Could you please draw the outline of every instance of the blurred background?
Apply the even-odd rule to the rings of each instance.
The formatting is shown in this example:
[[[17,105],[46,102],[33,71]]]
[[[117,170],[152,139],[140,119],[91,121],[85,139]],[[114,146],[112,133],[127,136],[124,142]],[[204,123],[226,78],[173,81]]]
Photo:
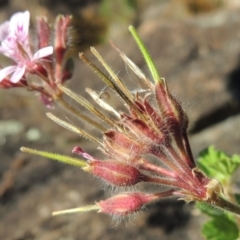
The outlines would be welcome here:
[[[230,154],[240,154],[240,1],[235,0],[70,0],[0,0],[0,22],[6,21],[14,12],[29,10],[31,14],[31,25],[34,32],[35,16],[46,15],[52,23],[59,13],[73,15],[72,25],[69,31],[69,43],[70,53],[75,59],[75,69],[73,78],[68,85],[76,92],[84,94],[85,87],[91,87],[100,91],[104,89],[103,85],[78,58],[78,52],[83,51],[91,58],[88,48],[94,45],[117,73],[127,81],[132,79],[118,55],[108,42],[111,40],[139,66],[147,73],[146,65],[126,28],[131,24],[135,26],[158,66],[161,76],[166,78],[169,87],[177,98],[181,100],[190,118],[190,141],[196,159],[199,151],[210,145],[214,145]],[[44,115],[48,111],[32,93],[18,89],[10,90],[0,90],[0,240],[93,240],[128,239],[141,240],[168,239],[201,240],[200,226],[207,219],[193,208],[193,204],[188,204],[175,200],[166,200],[150,206],[144,211],[131,218],[118,224],[107,216],[93,212],[55,217],[50,216],[52,211],[92,204],[111,195],[111,189],[107,189],[96,179],[78,169],[38,157],[20,153],[19,148],[23,146],[70,155],[72,148],[76,145],[95,156],[99,154],[94,145],[56,125]],[[52,111],[61,118],[69,120],[69,115],[57,108]],[[239,181],[237,177],[234,188],[238,189]],[[83,123],[78,124],[83,127],[90,127]]]

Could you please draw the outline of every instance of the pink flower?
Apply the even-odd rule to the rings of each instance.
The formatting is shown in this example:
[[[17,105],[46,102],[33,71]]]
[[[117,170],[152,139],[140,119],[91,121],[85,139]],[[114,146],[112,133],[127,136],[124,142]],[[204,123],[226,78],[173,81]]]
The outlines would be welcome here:
[[[10,82],[15,83],[19,82],[27,70],[28,72],[34,72],[34,67],[40,59],[50,55],[53,53],[53,47],[51,46],[45,47],[38,50],[33,54],[29,43],[29,23],[30,15],[28,11],[20,12],[15,14],[11,17],[10,21],[7,21],[0,25],[0,42],[1,40],[0,52],[6,56],[12,59],[16,64],[16,65],[6,67],[0,70],[0,83],[4,79],[9,75],[12,74],[10,78]]]

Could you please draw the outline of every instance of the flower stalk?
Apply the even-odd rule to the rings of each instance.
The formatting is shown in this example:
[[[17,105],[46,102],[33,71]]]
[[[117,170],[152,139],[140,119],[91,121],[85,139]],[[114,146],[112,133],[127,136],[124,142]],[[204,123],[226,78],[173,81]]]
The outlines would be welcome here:
[[[236,215],[239,217],[240,215],[240,207],[237,205],[230,202],[224,198],[220,196],[214,192],[211,197],[211,198],[208,199],[207,202],[208,203],[212,206],[213,206],[221,210],[226,211],[227,211]]]

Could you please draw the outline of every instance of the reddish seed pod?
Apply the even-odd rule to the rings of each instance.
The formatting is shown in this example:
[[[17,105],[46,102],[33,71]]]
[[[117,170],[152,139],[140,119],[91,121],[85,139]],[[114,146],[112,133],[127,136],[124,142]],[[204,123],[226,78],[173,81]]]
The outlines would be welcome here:
[[[105,135],[104,142],[104,147],[106,151],[109,156],[109,158],[121,159],[121,161],[131,162],[133,165],[139,155],[146,153],[148,147],[144,145],[136,139],[132,139],[130,136],[126,136],[125,134],[116,131],[110,130],[103,134]]]
[[[106,182],[116,186],[132,186],[147,179],[147,177],[143,174],[136,168],[130,165],[125,163],[112,160],[94,160],[89,163],[88,169],[86,169],[86,170],[99,177],[106,181]]]
[[[103,201],[98,202],[97,204],[100,208],[99,212],[102,212],[110,215],[114,215],[125,216],[136,212],[140,210],[146,204],[150,202],[155,200],[156,198],[157,197],[152,194],[147,194],[139,192],[136,192],[132,193],[125,193],[117,195]]]
[[[124,134],[123,133],[112,130],[110,130],[106,132],[103,134],[107,137],[106,142],[107,140],[112,142],[112,145],[117,145],[125,149],[131,148],[132,151],[136,151],[139,152],[142,146],[136,141],[132,139]]]

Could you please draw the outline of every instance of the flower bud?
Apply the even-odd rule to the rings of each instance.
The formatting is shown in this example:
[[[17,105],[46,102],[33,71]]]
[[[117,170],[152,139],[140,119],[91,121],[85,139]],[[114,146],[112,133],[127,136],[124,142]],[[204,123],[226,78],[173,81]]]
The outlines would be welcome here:
[[[41,18],[37,18],[37,29],[39,49],[45,47],[49,46],[51,33],[50,25],[49,24],[46,17],[39,17]]]
[[[56,20],[55,27],[55,53],[56,61],[58,64],[62,63],[63,57],[66,51],[67,47],[66,45],[67,41],[67,31],[71,21],[71,17],[69,16],[65,16],[59,15]]]
[[[125,163],[112,160],[94,160],[90,162],[88,166],[83,169],[87,171],[88,171],[106,181],[106,182],[116,186],[132,186],[142,181],[147,180],[147,176],[143,174],[136,168],[130,165]]]

